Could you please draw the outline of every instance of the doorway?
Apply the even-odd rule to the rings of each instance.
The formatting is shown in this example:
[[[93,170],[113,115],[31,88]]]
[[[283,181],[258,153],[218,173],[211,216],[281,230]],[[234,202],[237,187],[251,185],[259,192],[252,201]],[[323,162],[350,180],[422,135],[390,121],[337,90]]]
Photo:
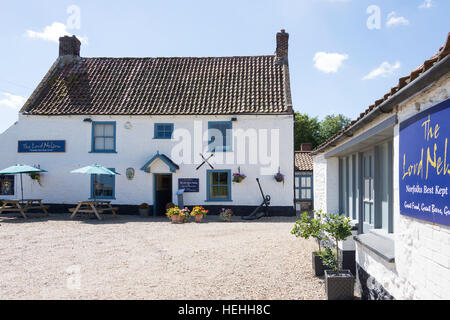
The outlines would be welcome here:
[[[154,216],[164,216],[166,211],[166,205],[172,201],[172,174],[154,174]]]

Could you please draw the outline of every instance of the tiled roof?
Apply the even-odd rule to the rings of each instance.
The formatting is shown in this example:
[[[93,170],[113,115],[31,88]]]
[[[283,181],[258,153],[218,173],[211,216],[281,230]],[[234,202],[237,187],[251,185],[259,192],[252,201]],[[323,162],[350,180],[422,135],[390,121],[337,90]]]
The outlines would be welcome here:
[[[298,171],[313,171],[313,159],[311,153],[312,152],[296,151],[295,154],[295,170]]]
[[[292,113],[292,107],[289,103],[289,77],[285,73],[288,69],[278,62],[273,54],[265,56],[231,57],[215,57],[195,58],[191,57],[167,58],[75,58],[64,65],[57,62],[21,110],[24,114],[37,115],[183,115],[187,114],[208,115],[258,113]]]
[[[441,61],[450,54],[450,33],[448,33],[446,42],[444,46],[431,58],[427,60],[421,65],[415,69],[407,76],[403,77],[399,79],[399,83],[394,87],[380,99],[376,101],[373,105],[369,106],[358,118],[353,121],[347,126],[325,142],[316,148],[313,152],[317,152],[317,150],[322,149],[328,146],[333,141],[344,134],[353,126],[358,122],[364,118],[374,109],[380,105],[384,102],[388,100],[395,94],[412,82],[440,61]]]

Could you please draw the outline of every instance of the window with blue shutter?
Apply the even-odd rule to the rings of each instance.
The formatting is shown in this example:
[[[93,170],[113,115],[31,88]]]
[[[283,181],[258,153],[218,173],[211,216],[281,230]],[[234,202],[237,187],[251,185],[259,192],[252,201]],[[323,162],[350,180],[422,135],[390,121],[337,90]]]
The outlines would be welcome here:
[[[172,139],[173,129],[174,131],[174,125],[171,123],[156,123],[154,126],[154,139]]]
[[[91,198],[102,199],[115,199],[115,175],[91,175]],[[107,168],[110,170],[115,171],[115,168]]]
[[[116,122],[92,122],[92,143],[91,152],[96,153],[116,153]]]
[[[208,122],[208,132],[209,140],[208,138],[209,144],[208,142],[210,152],[228,152],[232,151],[232,137],[233,139],[232,130],[232,121],[218,121],[214,122]]]

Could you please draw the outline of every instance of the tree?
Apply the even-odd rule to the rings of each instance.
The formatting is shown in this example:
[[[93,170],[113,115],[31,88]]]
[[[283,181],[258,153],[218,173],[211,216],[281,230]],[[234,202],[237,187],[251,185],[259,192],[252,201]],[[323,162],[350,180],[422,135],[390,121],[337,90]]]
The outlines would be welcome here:
[[[306,114],[302,114],[296,111],[295,118],[295,150],[300,150],[301,143],[311,143],[314,149],[318,145],[318,141],[320,136],[320,123],[317,117],[312,118]]]
[[[311,218],[307,212],[305,212],[301,215],[301,219],[295,223],[294,227],[290,233],[296,236],[296,237],[300,237],[305,239],[309,239],[311,237],[315,239],[318,243],[319,250],[317,253],[322,255],[322,249],[321,245],[322,241],[328,239],[324,232],[324,223],[322,217],[322,212],[320,211],[315,213],[316,218]]]
[[[331,255],[330,258],[335,259],[335,263],[331,265],[335,268],[335,271],[339,271],[342,265],[342,260],[340,256],[339,249],[339,241],[344,241],[353,234],[351,233],[352,227],[349,218],[344,215],[330,214],[324,215],[325,219],[324,230],[334,242],[336,247],[336,256]],[[328,254],[332,253],[330,249],[327,253]]]
[[[317,117],[310,117],[309,115],[296,112],[295,117],[295,150],[300,150],[301,143],[311,143],[313,148],[315,148],[326,141],[349,124],[351,120],[343,115],[342,114],[334,115],[327,115],[323,121],[319,121]]]
[[[351,122],[351,119],[346,117],[341,114],[335,115],[327,115],[324,120],[320,122],[319,136],[318,143],[319,145],[325,142],[345,127]]]

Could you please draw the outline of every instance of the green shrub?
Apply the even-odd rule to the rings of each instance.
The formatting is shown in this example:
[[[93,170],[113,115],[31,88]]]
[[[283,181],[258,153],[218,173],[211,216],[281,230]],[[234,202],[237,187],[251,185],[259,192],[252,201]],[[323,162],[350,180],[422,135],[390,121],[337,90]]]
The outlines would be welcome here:
[[[296,236],[296,237],[300,237],[305,239],[309,239],[311,237],[315,239],[318,243],[319,247],[319,253],[322,252],[321,242],[328,239],[324,232],[324,225],[322,217],[323,216],[321,211],[318,212],[314,212],[316,218],[311,218],[307,212],[305,212],[301,215],[301,219],[295,223],[294,227],[290,233]]]
[[[334,258],[335,262],[334,266],[334,270],[337,271],[340,269],[341,265],[338,243],[340,241],[344,241],[353,234],[351,233],[352,227],[350,223],[350,219],[344,215],[330,214],[326,214],[328,215],[324,215],[324,229],[336,246],[336,254]]]

